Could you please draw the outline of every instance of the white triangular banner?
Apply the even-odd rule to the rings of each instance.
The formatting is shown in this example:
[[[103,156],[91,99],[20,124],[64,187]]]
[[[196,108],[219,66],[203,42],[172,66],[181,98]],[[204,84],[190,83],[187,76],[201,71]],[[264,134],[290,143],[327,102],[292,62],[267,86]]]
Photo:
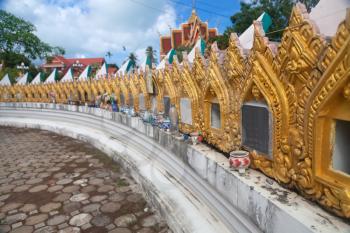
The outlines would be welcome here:
[[[28,81],[28,73],[25,74],[21,77],[19,79],[17,83],[17,84],[22,85],[26,85]]]
[[[54,69],[47,79],[46,79],[44,83],[46,84],[51,83],[55,83],[56,82],[55,78],[56,74],[56,69]]]
[[[40,84],[41,82],[41,73],[40,71],[32,81],[31,84]]]
[[[80,75],[78,79],[79,81],[83,81],[88,80],[88,75],[89,67],[91,66],[88,65]]]
[[[60,81],[63,82],[69,82],[74,81],[74,78],[73,77],[71,68],[70,67],[64,76]]]
[[[11,82],[7,73],[0,82],[0,86],[4,86],[11,85]]]

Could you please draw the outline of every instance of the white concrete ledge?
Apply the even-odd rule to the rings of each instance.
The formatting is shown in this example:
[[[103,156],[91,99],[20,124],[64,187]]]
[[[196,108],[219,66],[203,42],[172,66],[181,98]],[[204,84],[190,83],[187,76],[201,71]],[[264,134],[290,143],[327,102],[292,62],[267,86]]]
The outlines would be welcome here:
[[[61,105],[36,103],[0,103],[0,125],[37,128],[48,130],[88,142],[100,149],[117,161],[121,163],[142,186],[147,200],[157,207],[166,219],[170,227],[175,232],[271,232],[289,232],[294,233],[301,232],[349,232],[350,226],[340,219],[324,211],[316,205],[307,201],[296,194],[283,188],[257,171],[252,170],[245,176],[241,176],[237,173],[230,170],[227,159],[221,154],[203,145],[192,146],[151,125],[143,123],[141,119],[99,109],[82,106]]]

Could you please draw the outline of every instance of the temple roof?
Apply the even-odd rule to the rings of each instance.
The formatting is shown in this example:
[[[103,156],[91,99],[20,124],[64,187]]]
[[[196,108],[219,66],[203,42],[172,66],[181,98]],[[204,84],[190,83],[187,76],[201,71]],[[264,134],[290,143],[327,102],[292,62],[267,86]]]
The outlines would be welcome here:
[[[188,23],[192,23],[196,22],[197,19],[200,23],[201,21],[195,10],[196,9],[193,9],[191,15],[188,20]]]

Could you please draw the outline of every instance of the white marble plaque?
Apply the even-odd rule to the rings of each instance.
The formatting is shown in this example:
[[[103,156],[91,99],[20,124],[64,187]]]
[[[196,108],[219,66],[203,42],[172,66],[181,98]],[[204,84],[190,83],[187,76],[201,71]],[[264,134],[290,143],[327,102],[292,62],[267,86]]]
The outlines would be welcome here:
[[[129,94],[129,107],[134,107],[133,95],[131,94]]]
[[[156,96],[152,96],[152,113],[157,113],[158,112],[157,109],[157,100]]]
[[[220,107],[219,103],[211,103],[211,127],[214,128],[220,129],[221,127],[221,122]]]
[[[181,122],[185,124],[192,125],[192,115],[191,100],[188,98],[181,98],[180,101],[180,108],[181,118]]]
[[[334,171],[335,170],[340,171],[349,175],[350,173],[350,145],[349,141],[350,135],[350,121],[336,120],[335,135],[335,142],[333,150],[332,162]]]
[[[170,104],[171,104],[170,99],[170,97],[166,96],[164,97],[163,98],[164,110],[164,114],[165,116],[169,116]]]
[[[125,104],[125,99],[123,94],[121,92],[120,97],[120,106],[124,106]]]
[[[139,94],[139,109],[141,110],[145,110],[146,108],[145,109],[145,104],[144,95],[143,94]]]

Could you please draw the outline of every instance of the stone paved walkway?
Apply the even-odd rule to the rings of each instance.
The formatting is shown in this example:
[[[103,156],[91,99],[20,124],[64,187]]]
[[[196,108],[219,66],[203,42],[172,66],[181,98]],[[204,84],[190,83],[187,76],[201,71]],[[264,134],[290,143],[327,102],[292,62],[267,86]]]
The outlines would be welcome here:
[[[108,157],[98,150],[89,145],[67,137],[63,137],[46,131],[0,127],[0,232],[27,233],[41,233],[56,232],[65,233],[88,232],[130,233],[134,232],[145,233],[166,233],[170,232],[165,222],[152,212],[139,192],[138,186],[116,163],[112,163]]]

